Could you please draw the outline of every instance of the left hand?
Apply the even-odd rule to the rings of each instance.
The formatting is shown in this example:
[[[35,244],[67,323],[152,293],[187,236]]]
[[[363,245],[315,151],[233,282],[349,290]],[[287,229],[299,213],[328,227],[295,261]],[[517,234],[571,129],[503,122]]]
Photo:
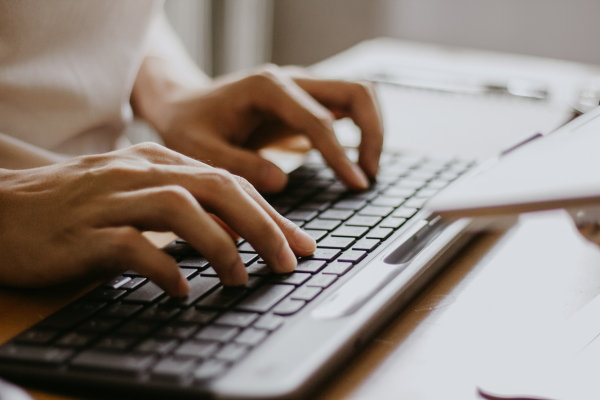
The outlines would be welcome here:
[[[368,178],[376,177],[383,140],[383,130],[380,110],[373,87],[369,83],[315,79],[296,69],[282,69],[268,65],[260,68],[248,75],[227,76],[214,81],[208,87],[192,88],[172,85],[153,98],[161,101],[149,101],[139,96],[133,99],[139,113],[156,127],[169,148],[189,156],[228,170],[245,178],[262,192],[275,192],[283,189],[287,181],[286,175],[276,166],[258,155],[256,151],[280,140],[299,135],[305,135],[343,181],[352,189],[365,189],[368,185]],[[350,116],[363,132],[359,150],[358,166],[348,159],[333,130],[333,120]],[[145,82],[138,77],[136,87]]]

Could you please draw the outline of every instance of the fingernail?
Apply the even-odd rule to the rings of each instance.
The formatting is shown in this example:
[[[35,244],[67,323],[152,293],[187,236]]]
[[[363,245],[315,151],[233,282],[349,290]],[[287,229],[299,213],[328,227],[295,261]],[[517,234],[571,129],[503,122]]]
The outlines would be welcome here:
[[[294,271],[294,270],[297,265],[297,259],[289,247],[286,245],[282,251],[279,257],[280,265],[282,272],[290,272]]]
[[[315,239],[301,229],[297,227],[294,237],[295,243],[297,247],[308,255],[314,253],[316,247],[316,243]]]
[[[188,281],[187,280],[184,276],[180,274],[180,279],[178,284],[177,295],[179,297],[183,297],[187,296],[190,290],[190,286]]]
[[[351,167],[353,171],[356,178],[355,180],[356,184],[359,188],[366,189],[369,187],[369,181],[365,174],[359,166],[355,164],[351,164]]]
[[[284,188],[287,183],[288,179],[286,174],[282,172],[279,168],[273,165],[269,164],[265,164],[262,174],[261,183],[263,190],[268,191],[278,191]]]

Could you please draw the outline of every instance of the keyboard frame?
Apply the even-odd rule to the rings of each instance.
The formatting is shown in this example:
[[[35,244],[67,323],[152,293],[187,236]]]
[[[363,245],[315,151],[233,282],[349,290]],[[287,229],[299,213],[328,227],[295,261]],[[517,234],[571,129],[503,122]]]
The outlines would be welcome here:
[[[469,229],[471,220],[460,220],[451,224],[410,263],[405,270],[393,279],[366,303],[351,315],[333,320],[315,320],[310,313],[331,296],[359,272],[374,265],[374,260],[384,257],[396,248],[404,233],[421,220],[431,215],[427,210],[421,210],[346,274],[342,276],[323,294],[311,302],[295,315],[286,318],[286,323],[255,348],[243,359],[222,376],[211,381],[189,386],[152,380],[141,381],[114,374],[70,370],[68,374],[61,374],[61,369],[55,370],[0,362],[0,375],[26,386],[55,390],[65,393],[88,396],[92,387],[95,393],[119,397],[143,394],[152,398],[177,395],[183,397],[268,399],[307,397],[326,382],[327,378],[360,349],[413,299],[465,245],[473,238],[474,234]]]

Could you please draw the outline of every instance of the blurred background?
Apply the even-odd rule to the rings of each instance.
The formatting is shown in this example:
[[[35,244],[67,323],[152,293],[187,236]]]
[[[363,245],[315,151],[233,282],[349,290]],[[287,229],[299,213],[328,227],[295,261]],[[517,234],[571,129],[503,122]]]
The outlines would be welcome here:
[[[363,40],[384,36],[394,38],[563,59],[600,65],[600,49],[596,38],[597,18],[600,13],[600,2],[591,0],[263,0],[167,0],[165,6],[168,17],[196,62],[209,74],[216,75],[250,68],[265,62],[272,62],[283,65],[290,64],[309,65],[339,52]]]

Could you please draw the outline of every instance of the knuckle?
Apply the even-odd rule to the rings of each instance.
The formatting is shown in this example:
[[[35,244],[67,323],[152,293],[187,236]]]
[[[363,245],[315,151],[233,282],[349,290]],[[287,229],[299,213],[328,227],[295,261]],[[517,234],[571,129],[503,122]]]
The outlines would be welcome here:
[[[234,178],[238,183],[246,192],[250,193],[254,193],[256,190],[254,186],[246,179],[240,176],[234,175],[233,176]]]
[[[355,81],[357,82],[353,82],[353,89],[357,95],[364,97],[374,97],[375,93],[375,87],[372,82],[366,81]]]
[[[233,175],[227,171],[222,169],[215,169],[211,171],[204,174],[204,178],[209,182],[211,186],[215,187],[219,190],[228,190],[233,188],[236,186],[237,182]]]
[[[132,151],[139,154],[146,155],[155,155],[167,153],[168,149],[156,143],[152,142],[145,142],[132,146]]]
[[[184,188],[180,186],[174,185],[163,187],[160,193],[161,199],[161,203],[164,208],[168,210],[175,210],[188,209],[194,206],[196,202],[194,198],[191,193]]]

